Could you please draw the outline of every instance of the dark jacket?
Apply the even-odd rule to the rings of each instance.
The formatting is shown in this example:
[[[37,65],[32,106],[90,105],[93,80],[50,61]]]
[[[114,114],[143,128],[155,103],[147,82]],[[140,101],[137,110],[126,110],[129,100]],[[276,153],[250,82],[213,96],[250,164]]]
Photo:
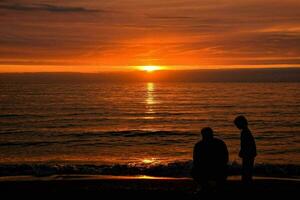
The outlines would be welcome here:
[[[243,129],[241,132],[240,138],[241,142],[240,145],[240,149],[239,156],[242,158],[255,158],[257,155],[256,145],[255,140],[250,130],[248,129]]]
[[[204,181],[212,179],[216,180],[223,179],[227,177],[227,165],[229,158],[227,147],[225,143],[221,140],[216,138],[211,139],[213,140],[203,141],[203,140],[197,143],[194,148],[193,159],[193,163],[192,176],[197,180],[204,180]]]

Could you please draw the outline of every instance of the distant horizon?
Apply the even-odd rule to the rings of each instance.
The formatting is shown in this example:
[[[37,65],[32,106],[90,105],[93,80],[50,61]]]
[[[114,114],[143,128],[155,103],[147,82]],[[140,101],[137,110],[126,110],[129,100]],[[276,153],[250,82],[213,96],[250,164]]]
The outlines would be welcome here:
[[[0,82],[14,82],[37,83],[43,82],[47,83],[54,82],[52,83],[63,82],[118,82],[300,82],[300,67],[294,67],[290,68],[259,68],[219,69],[201,69],[179,70],[161,70],[150,72],[138,70],[132,71],[96,72],[98,73],[76,72],[28,72],[24,73],[20,72],[14,73],[0,73]]]
[[[242,66],[237,67],[233,67],[227,66],[210,68],[210,67],[205,68],[205,67],[200,68],[194,67],[189,67],[185,68],[177,69],[172,68],[172,66],[163,66],[162,65],[163,69],[158,69],[151,73],[153,73],[169,71],[172,72],[176,71],[180,72],[185,71],[203,71],[201,70],[207,71],[238,70],[266,70],[266,69],[270,70],[274,69],[278,70],[296,69],[300,69],[300,65],[298,66],[294,65],[290,66],[286,65],[280,66],[276,66],[272,65],[272,66],[265,65],[262,67],[263,66],[258,66],[252,67],[248,66],[240,67]],[[128,66],[132,68],[122,70],[118,69],[114,70],[91,71],[74,71],[70,70],[70,71],[66,70],[56,71],[51,70],[39,71],[1,71],[1,68],[0,70],[0,74],[4,74],[25,73],[23,74],[30,73],[74,73],[91,74],[112,73],[123,73],[142,72],[146,72],[143,70],[137,68],[140,66]]]

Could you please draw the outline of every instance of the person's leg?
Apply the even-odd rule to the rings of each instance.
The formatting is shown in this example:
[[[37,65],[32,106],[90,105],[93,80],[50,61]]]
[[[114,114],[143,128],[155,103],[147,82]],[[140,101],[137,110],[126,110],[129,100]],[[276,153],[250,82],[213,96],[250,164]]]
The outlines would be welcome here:
[[[252,183],[253,179],[254,164],[254,158],[250,158],[252,159],[249,159],[249,172],[248,176],[250,176],[248,178],[250,183]]]
[[[253,172],[254,162],[254,158],[249,158],[245,159],[244,157],[242,165],[242,180],[244,184],[251,184],[252,182]]]
[[[225,188],[225,187],[227,179],[227,166],[224,167],[219,169],[218,171],[219,171],[217,179],[217,191],[221,192],[226,189]]]
[[[221,179],[223,178],[219,179],[218,179],[216,183],[217,185],[216,184],[216,189],[218,193],[223,193],[225,190],[226,183],[226,179]]]

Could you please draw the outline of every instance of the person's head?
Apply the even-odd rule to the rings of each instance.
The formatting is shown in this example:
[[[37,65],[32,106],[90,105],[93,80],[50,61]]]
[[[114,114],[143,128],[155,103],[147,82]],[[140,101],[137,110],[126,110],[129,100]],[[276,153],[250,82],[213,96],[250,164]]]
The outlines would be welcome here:
[[[205,140],[209,140],[213,139],[213,131],[210,127],[206,127],[201,130],[202,139]]]
[[[246,118],[243,116],[241,115],[235,118],[234,123],[238,129],[244,129],[248,127],[248,122]]]

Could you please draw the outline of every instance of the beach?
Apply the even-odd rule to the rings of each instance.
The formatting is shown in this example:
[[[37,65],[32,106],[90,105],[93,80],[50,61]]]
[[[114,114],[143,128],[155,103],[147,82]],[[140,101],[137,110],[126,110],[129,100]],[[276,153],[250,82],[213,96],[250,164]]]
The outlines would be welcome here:
[[[202,195],[202,193],[196,194],[197,186],[193,180],[189,178],[152,177],[148,176],[120,176],[76,175],[56,175],[52,176],[46,177],[22,176],[16,176],[0,177],[0,190],[1,194],[20,195],[26,195],[35,196],[40,194],[55,195],[59,195],[64,194],[72,196],[79,195],[93,195],[97,197],[105,197],[104,199],[116,198],[117,197],[136,199],[149,198],[158,198],[162,197],[174,199],[196,199]],[[244,197],[242,196],[260,197],[263,195],[269,196],[286,195],[299,195],[300,178],[283,178],[261,177],[255,177],[252,188],[243,188],[243,187],[238,176],[229,177],[229,179],[223,192],[216,192],[208,195],[228,195],[231,197]]]
[[[299,179],[291,179],[299,176],[300,162],[298,155],[299,149],[299,101],[300,103],[299,83],[157,83],[153,82],[141,83],[131,83],[69,82],[71,83],[46,81],[33,84],[19,84],[11,81],[2,83],[0,100],[2,107],[0,111],[0,194],[35,194],[68,194],[72,196],[79,194],[128,198],[159,197],[163,196],[175,198],[193,199],[198,186],[189,178],[192,166],[192,153],[195,143],[201,139],[200,129],[208,125],[214,129],[216,137],[224,140],[229,150],[229,181],[223,192],[230,196],[250,195],[254,196],[298,193]],[[240,132],[234,127],[233,120],[239,114],[244,114],[248,117],[251,130],[256,140],[258,149],[254,172],[255,180],[252,188],[243,188],[240,181],[241,165],[238,156],[240,141]]]

